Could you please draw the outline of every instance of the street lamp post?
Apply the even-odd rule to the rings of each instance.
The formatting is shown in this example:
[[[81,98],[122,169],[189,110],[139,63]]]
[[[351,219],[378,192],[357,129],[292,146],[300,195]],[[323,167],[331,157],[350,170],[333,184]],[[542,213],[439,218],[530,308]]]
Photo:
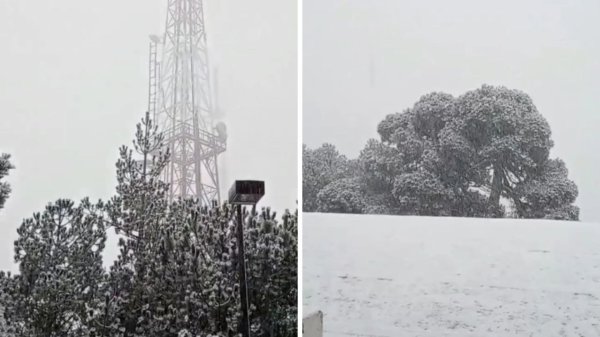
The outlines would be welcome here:
[[[249,337],[250,333],[248,307],[248,298],[246,274],[244,239],[242,211],[242,205],[255,205],[261,199],[265,192],[264,181],[247,181],[235,181],[229,191],[229,202],[234,205],[237,205],[237,230],[238,252],[238,259],[240,286],[240,295],[242,315],[242,337]]]

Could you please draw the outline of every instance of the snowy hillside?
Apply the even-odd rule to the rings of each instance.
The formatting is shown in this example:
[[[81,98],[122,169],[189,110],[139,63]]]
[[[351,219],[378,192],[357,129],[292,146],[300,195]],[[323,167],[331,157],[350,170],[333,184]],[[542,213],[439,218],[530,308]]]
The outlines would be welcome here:
[[[304,312],[324,311],[324,336],[374,336],[378,337],[419,336],[600,336],[600,225],[587,223],[527,220],[406,217],[304,213],[303,218],[303,282]]]

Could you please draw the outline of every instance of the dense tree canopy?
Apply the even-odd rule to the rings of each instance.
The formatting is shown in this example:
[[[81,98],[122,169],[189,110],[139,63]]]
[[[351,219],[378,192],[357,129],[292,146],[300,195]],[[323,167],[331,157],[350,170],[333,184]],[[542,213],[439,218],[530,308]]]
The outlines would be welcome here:
[[[0,335],[34,337],[40,336],[137,337],[147,336],[230,337],[240,334],[240,312],[238,268],[238,244],[235,234],[234,206],[226,204],[212,208],[200,206],[196,200],[178,200],[170,204],[166,198],[168,186],[158,178],[169,158],[169,153],[164,151],[163,138],[147,115],[138,126],[133,148],[122,147],[116,166],[117,174],[116,195],[107,202],[92,203],[86,198],[78,204],[62,199],[48,205],[45,210],[24,221],[18,231],[19,237],[15,244],[15,260],[19,265],[19,273],[15,275],[0,273]],[[243,211],[252,336],[297,336],[297,214],[286,211],[279,219],[268,208],[260,211],[253,209]],[[102,256],[108,228],[115,230],[119,236],[119,254],[108,272],[102,266]]]
[[[303,170],[303,209],[307,211],[315,211],[317,208],[317,195],[321,188],[334,181],[349,175],[349,163],[345,156],[339,154],[335,146],[328,144],[324,144],[315,150],[309,149],[305,144],[303,147],[303,158],[302,162]]]
[[[326,212],[347,213],[361,213],[365,206],[362,188],[359,180],[355,178],[343,178],[332,182],[321,189],[317,196],[318,211]]]
[[[19,265],[19,274],[14,277],[12,293],[14,306],[10,311],[9,318],[10,322],[21,322],[23,326],[19,333],[24,336],[87,336],[90,332],[87,326],[89,315],[96,303],[94,299],[100,295],[100,288],[104,273],[101,254],[103,250],[106,238],[102,222],[97,221],[97,208],[85,199],[77,206],[70,200],[59,200],[53,204],[49,204],[43,212],[35,214],[32,218],[26,219],[18,230],[19,237],[15,244],[15,260]]]
[[[531,176],[515,188],[513,194],[517,211],[520,216],[527,218],[545,218],[566,220],[579,218],[579,209],[573,205],[578,194],[577,186],[567,178],[568,171],[564,162],[559,159],[549,159],[539,169],[539,173]]]
[[[456,98],[448,94],[436,92],[422,96],[412,107],[400,113],[388,115],[378,126],[379,140],[370,139],[358,158],[358,169],[337,177],[339,184],[331,175],[329,180],[321,182],[313,176],[314,172],[324,172],[310,161],[305,161],[304,181],[315,181],[310,187],[311,193],[305,195],[304,204],[316,203],[309,211],[316,209],[320,211],[340,211],[340,207],[330,207],[331,201],[348,199],[348,181],[353,181],[353,205],[362,205],[362,212],[373,213],[494,217],[506,215],[503,199],[510,204],[514,214],[521,217],[564,219],[577,220],[579,211],[573,204],[577,196],[577,187],[568,177],[566,166],[560,159],[550,159],[549,154],[553,144],[549,125],[537,109],[528,95],[521,91],[485,85],[478,89],[470,91]],[[305,147],[305,154],[313,151]]]

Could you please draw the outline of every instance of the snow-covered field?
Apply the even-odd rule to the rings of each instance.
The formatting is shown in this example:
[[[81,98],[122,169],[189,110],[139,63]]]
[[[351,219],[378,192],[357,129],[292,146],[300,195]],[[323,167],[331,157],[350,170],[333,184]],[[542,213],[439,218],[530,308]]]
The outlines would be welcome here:
[[[304,214],[303,219],[303,286],[304,312],[324,311],[324,336],[429,337],[454,336],[600,336],[600,224],[502,219],[479,219],[320,214]]]

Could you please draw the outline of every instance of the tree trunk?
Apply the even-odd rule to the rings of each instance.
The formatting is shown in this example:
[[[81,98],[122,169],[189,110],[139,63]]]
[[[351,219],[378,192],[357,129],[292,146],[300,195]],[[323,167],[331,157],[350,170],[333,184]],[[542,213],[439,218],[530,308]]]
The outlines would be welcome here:
[[[500,203],[500,198],[503,187],[503,174],[501,168],[497,167],[494,167],[494,171],[491,186],[491,192],[488,200],[491,205],[498,207]]]

